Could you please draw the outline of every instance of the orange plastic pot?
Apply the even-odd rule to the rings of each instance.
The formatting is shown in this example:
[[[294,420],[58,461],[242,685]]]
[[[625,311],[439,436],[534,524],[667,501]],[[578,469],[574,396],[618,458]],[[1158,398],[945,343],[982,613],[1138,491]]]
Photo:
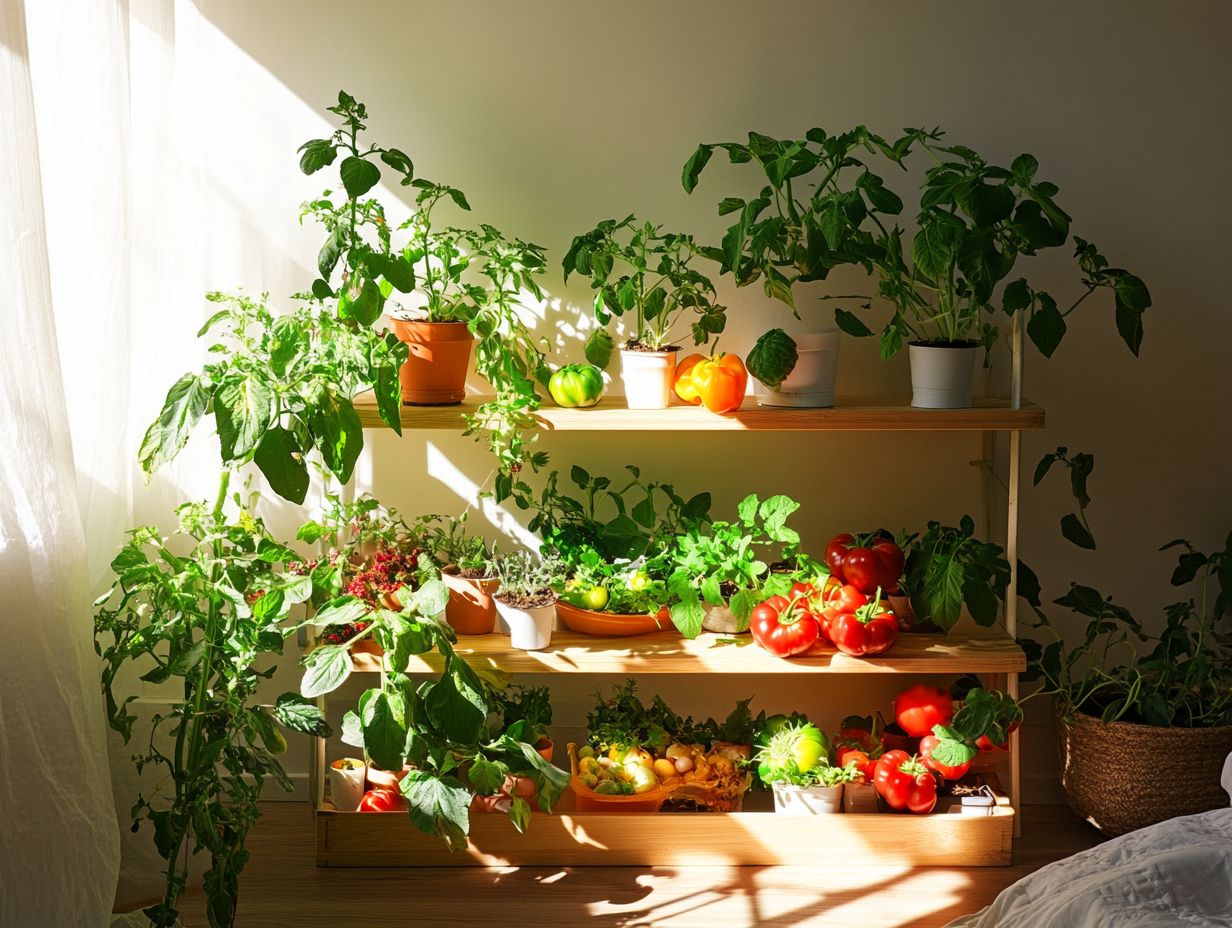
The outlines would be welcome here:
[[[461,403],[465,395],[465,383],[474,337],[464,322],[431,322],[393,318],[393,330],[397,338],[408,345],[408,357],[399,370],[403,403],[415,405],[451,405]]]
[[[446,621],[460,635],[482,635],[491,633],[495,628],[496,610],[493,595],[499,587],[499,578],[466,578],[459,575],[457,566],[450,565],[442,570],[441,577],[450,594],[445,611]]]
[[[521,796],[534,806],[534,799],[538,788],[533,778],[522,776],[506,776],[504,784],[499,792],[490,796],[474,795],[471,805],[472,811],[491,812],[507,812],[512,799],[516,796]],[[544,736],[535,744],[535,749],[544,760],[551,764],[554,754],[554,742]]]

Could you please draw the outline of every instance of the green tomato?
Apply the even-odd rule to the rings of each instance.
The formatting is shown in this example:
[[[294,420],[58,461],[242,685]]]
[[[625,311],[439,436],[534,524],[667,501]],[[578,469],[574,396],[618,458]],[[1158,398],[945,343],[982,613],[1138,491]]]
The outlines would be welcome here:
[[[548,386],[549,393],[559,406],[569,408],[588,407],[597,404],[604,393],[604,384],[600,370],[591,364],[570,364],[562,367],[551,376]]]
[[[606,588],[599,586],[595,586],[586,591],[582,597],[583,603],[586,608],[592,610],[602,610],[607,604],[609,600],[609,594]]]
[[[637,592],[643,591],[649,587],[651,583],[650,577],[645,570],[638,570],[629,577],[627,581],[627,587],[630,591]]]

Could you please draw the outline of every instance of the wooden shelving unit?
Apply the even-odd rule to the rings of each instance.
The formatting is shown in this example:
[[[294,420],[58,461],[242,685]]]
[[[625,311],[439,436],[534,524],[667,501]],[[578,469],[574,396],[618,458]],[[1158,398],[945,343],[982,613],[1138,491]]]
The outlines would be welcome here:
[[[635,674],[885,674],[1009,674],[1026,670],[1024,651],[1001,629],[977,629],[952,635],[903,633],[889,653],[869,658],[854,658],[826,648],[789,660],[780,659],[759,647],[748,634],[736,637],[706,633],[691,641],[672,631],[626,638],[603,638],[558,631],[553,633],[549,648],[536,652],[512,648],[506,635],[461,636],[455,650],[475,667],[488,667],[510,673]],[[438,654],[412,657],[409,672],[438,672],[443,666]],[[353,654],[353,669],[358,672],[376,672],[383,658],[366,653]]]
[[[840,396],[835,407],[813,409],[758,406],[752,397],[736,412],[726,416],[713,414],[701,407],[681,405],[662,410],[634,410],[623,407],[621,398],[605,398],[597,406],[582,410],[555,407],[549,402],[535,414],[541,429],[552,431],[1030,431],[1044,428],[1044,409],[1028,402],[1015,409],[1006,401],[978,400],[968,409],[931,410],[911,407],[906,397],[882,396]],[[401,422],[404,428],[457,430],[464,427],[464,417],[474,412],[488,397],[470,396],[462,405],[437,407],[425,406],[402,406]],[[371,394],[361,394],[354,404],[365,428],[385,428]]]
[[[1011,863],[1019,782],[1018,734],[1014,732],[1009,752],[984,761],[1008,776],[1008,790],[990,816],[963,815],[942,805],[932,815],[846,814],[794,818],[757,810],[755,798],[739,813],[619,814],[576,813],[567,792],[554,815],[535,813],[528,835],[517,835],[504,815],[473,814],[469,852],[451,855],[437,839],[421,835],[402,815],[338,812],[324,797],[325,742],[319,739],[314,768],[319,866],[552,865],[665,865],[798,863],[796,847],[827,848],[848,864],[999,866]],[[601,638],[554,631],[549,649],[532,652],[511,649],[507,638],[496,634],[462,639],[456,650],[474,665],[515,673],[622,674],[977,674],[1016,697],[1026,657],[1016,644],[1018,491],[1022,432],[1044,428],[1044,410],[1022,398],[1023,325],[1016,315],[1011,342],[1011,399],[977,400],[970,409],[916,410],[903,396],[841,396],[833,409],[760,408],[751,397],[735,414],[719,416],[689,405],[651,411],[626,409],[619,398],[609,398],[587,411],[546,406],[535,415],[541,429],[565,432],[797,431],[968,431],[1006,434],[1008,442],[1006,557],[1012,567],[1002,625],[990,630],[967,624],[950,635],[904,634],[888,654],[863,660],[821,650],[787,662],[769,655],[747,638],[705,634],[690,642],[672,631],[627,638]],[[403,428],[459,431],[485,397],[472,395],[460,407],[401,407]],[[355,403],[364,428],[384,428],[372,396],[360,396]],[[378,670],[380,658],[361,653],[353,658],[353,670],[363,673]],[[412,659],[411,672],[438,671],[439,661],[429,656]]]

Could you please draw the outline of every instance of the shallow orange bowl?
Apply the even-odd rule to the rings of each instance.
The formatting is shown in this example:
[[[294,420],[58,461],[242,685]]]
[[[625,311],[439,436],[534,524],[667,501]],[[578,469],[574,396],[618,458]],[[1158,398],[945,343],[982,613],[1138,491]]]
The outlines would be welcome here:
[[[568,629],[576,633],[595,636],[610,637],[621,637],[648,634],[673,627],[669,617],[661,625],[654,615],[627,615],[589,610],[574,606],[563,601],[558,601],[556,605],[557,615]]]

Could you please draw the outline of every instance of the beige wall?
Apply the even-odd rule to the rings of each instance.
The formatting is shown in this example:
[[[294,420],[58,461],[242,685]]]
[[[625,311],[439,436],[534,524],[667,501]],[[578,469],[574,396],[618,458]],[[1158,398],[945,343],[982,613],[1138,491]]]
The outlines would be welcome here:
[[[748,129],[793,136],[816,124],[834,131],[860,122],[887,134],[907,125],[936,125],[995,160],[1033,152],[1075,221],[1073,230],[1146,279],[1154,297],[1141,358],[1135,361],[1115,337],[1110,304],[1093,300],[1072,318],[1070,336],[1052,361],[1029,358],[1026,394],[1048,408],[1048,429],[1024,440],[1028,476],[1040,454],[1060,443],[1097,454],[1092,521],[1101,551],[1082,555],[1060,542],[1055,527],[1066,501],[1060,484],[1025,493],[1021,549],[1053,597],[1079,577],[1151,616],[1168,600],[1169,557],[1154,550],[1177,534],[1210,546],[1232,526],[1226,462],[1232,447],[1226,409],[1232,380],[1225,358],[1229,321],[1219,280],[1228,259],[1227,89],[1232,83],[1232,13],[1224,4],[1084,3],[985,4],[625,2],[436,3],[201,0],[201,48],[189,64],[213,89],[199,111],[178,117],[203,123],[201,169],[225,202],[226,224],[215,214],[185,217],[234,272],[208,285],[287,293],[308,283],[319,235],[295,227],[298,203],[321,185],[295,174],[295,146],[323,131],[321,112],[341,86],[369,104],[373,140],[408,150],[421,174],[464,188],[477,218],[550,248],[550,318],[572,320],[588,302],[585,286],[563,287],[557,263],[571,236],[600,218],[631,212],[715,240],[723,227],[714,207],[720,197],[750,188],[749,176],[716,161],[692,198],[679,188],[679,168],[697,142],[740,138]],[[978,435],[561,435],[542,439],[558,468],[576,461],[597,472],[632,462],[688,491],[712,489],[720,511],[749,491],[790,493],[803,501],[800,529],[819,546],[833,530],[875,524],[903,527],[985,512],[979,475],[968,463],[982,454]],[[370,433],[360,483],[405,511],[457,510],[490,465],[468,439],[436,432],[404,437]],[[710,713],[753,691],[770,709],[818,706],[852,682],[830,681],[803,697],[780,681],[706,679],[701,689],[682,681],[656,681],[688,711]],[[874,343],[844,340],[840,392],[893,392],[907,389],[906,357],[879,364]],[[723,289],[732,320],[723,347],[743,351],[758,332],[788,315],[755,291]],[[1045,730],[1027,732],[1037,751],[1023,763],[1031,796],[1050,795],[1052,759]],[[559,718],[580,725],[595,681],[571,681],[559,687]],[[1039,261],[1037,282],[1060,296],[1075,293],[1072,270],[1058,254]],[[827,714],[865,709],[875,694],[851,689]],[[180,303],[191,327],[200,310],[188,291]],[[802,291],[807,321],[827,321]],[[505,517],[489,511],[490,533],[501,533]],[[276,505],[283,525],[296,515]]]

